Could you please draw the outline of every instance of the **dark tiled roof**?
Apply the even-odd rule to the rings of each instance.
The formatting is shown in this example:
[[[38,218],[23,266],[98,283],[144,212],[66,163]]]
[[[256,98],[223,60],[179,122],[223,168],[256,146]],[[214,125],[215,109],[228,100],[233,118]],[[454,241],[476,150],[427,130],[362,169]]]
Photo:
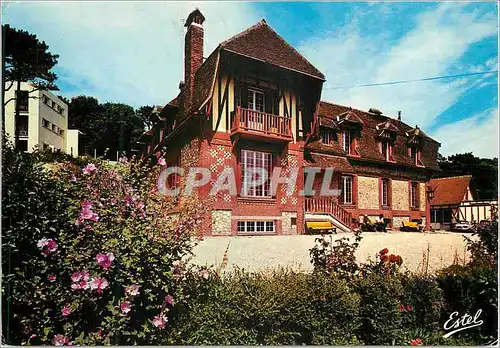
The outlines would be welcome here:
[[[377,143],[376,138],[379,134],[376,126],[382,123],[386,123],[389,120],[398,129],[393,154],[397,164],[402,164],[412,166],[414,165],[413,161],[408,155],[408,150],[407,143],[409,138],[405,132],[412,131],[411,127],[401,121],[395,120],[383,115],[378,115],[345,106],[324,102],[320,102],[319,116],[336,120],[338,116],[342,115],[347,116],[353,120],[357,118],[363,123],[361,133],[358,144],[358,151],[361,159],[373,160],[384,162]],[[426,168],[434,170],[438,170],[437,161],[438,142],[424,135],[422,137],[423,150],[421,156],[421,160]],[[346,155],[339,144],[335,144],[327,146],[322,144],[318,141],[314,141],[307,145],[308,148],[324,150],[336,155]]]
[[[331,118],[320,117],[319,120],[319,124],[320,126],[335,129],[339,129],[339,128],[334,120],[330,119]]]
[[[309,75],[324,80],[325,76],[308,61],[279,35],[263,20],[262,21],[231,38],[223,42],[220,46],[224,49],[246,56],[253,58],[281,67]]]
[[[468,187],[472,178],[472,174],[463,176],[452,177],[432,179],[429,184],[434,191],[434,196],[431,201],[431,205],[459,204],[462,202],[467,191],[467,187]]]
[[[311,167],[332,168],[337,172],[348,173],[352,173],[355,171],[347,158],[343,157],[328,155],[318,154],[314,153],[310,153],[305,156],[305,161],[306,165]]]
[[[195,77],[195,83],[194,100],[193,111],[197,111],[208,98],[211,94],[215,78],[216,73],[219,54],[218,50],[214,50],[212,53],[205,61],[196,72]]]

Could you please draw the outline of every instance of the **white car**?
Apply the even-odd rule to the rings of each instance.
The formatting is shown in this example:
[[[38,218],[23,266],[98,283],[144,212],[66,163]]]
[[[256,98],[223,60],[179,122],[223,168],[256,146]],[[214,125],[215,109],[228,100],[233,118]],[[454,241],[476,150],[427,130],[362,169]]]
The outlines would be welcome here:
[[[472,231],[472,227],[473,227],[471,223],[467,221],[459,221],[453,226],[453,230],[456,231]]]

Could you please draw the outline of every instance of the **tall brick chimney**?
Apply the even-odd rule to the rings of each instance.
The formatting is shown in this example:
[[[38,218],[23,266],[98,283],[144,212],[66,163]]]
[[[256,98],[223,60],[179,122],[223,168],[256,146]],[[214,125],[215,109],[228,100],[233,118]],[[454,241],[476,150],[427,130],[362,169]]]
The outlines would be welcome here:
[[[204,34],[203,23],[205,18],[201,12],[197,9],[196,9],[190,13],[186,21],[185,26],[187,30],[185,37],[185,72],[184,81],[185,85],[184,87],[185,91],[184,96],[184,108],[186,111],[191,109],[193,100],[194,84],[194,77],[197,70],[203,63],[203,50]]]

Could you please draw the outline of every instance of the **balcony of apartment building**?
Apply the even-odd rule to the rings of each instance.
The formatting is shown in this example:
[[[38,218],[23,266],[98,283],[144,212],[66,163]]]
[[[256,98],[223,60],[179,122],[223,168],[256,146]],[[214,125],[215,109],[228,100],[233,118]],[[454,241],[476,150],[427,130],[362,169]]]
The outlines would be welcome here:
[[[253,88],[245,88],[239,97],[238,105],[231,116],[231,136],[256,140],[261,139],[268,141],[282,141],[287,142],[292,140],[292,118],[276,114],[278,109],[275,99],[269,91]]]

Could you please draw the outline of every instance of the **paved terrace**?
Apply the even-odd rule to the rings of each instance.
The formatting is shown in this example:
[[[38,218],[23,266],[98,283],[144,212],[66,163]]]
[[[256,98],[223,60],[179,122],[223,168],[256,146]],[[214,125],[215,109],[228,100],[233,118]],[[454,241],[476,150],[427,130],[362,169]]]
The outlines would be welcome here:
[[[258,271],[263,271],[278,267],[285,267],[300,271],[307,271],[312,270],[309,255],[309,249],[313,247],[318,236],[311,235],[282,236],[244,236],[222,237],[207,237],[196,246],[194,250],[195,256],[192,262],[199,265],[220,265],[225,251],[229,242],[228,265],[225,271],[229,271],[236,265],[251,272]],[[379,250],[387,247],[390,253],[401,255],[403,259],[403,268],[416,272],[421,272],[424,256],[429,254],[428,271],[432,272],[451,265],[457,258],[461,264],[469,257],[463,236],[470,236],[470,234],[455,233],[440,231],[430,233],[408,232],[393,232],[386,233],[364,232],[360,246],[356,254],[358,261],[365,261],[369,258],[374,259]],[[339,233],[331,236],[334,241],[342,237],[348,237],[353,240],[352,234],[346,233]]]

